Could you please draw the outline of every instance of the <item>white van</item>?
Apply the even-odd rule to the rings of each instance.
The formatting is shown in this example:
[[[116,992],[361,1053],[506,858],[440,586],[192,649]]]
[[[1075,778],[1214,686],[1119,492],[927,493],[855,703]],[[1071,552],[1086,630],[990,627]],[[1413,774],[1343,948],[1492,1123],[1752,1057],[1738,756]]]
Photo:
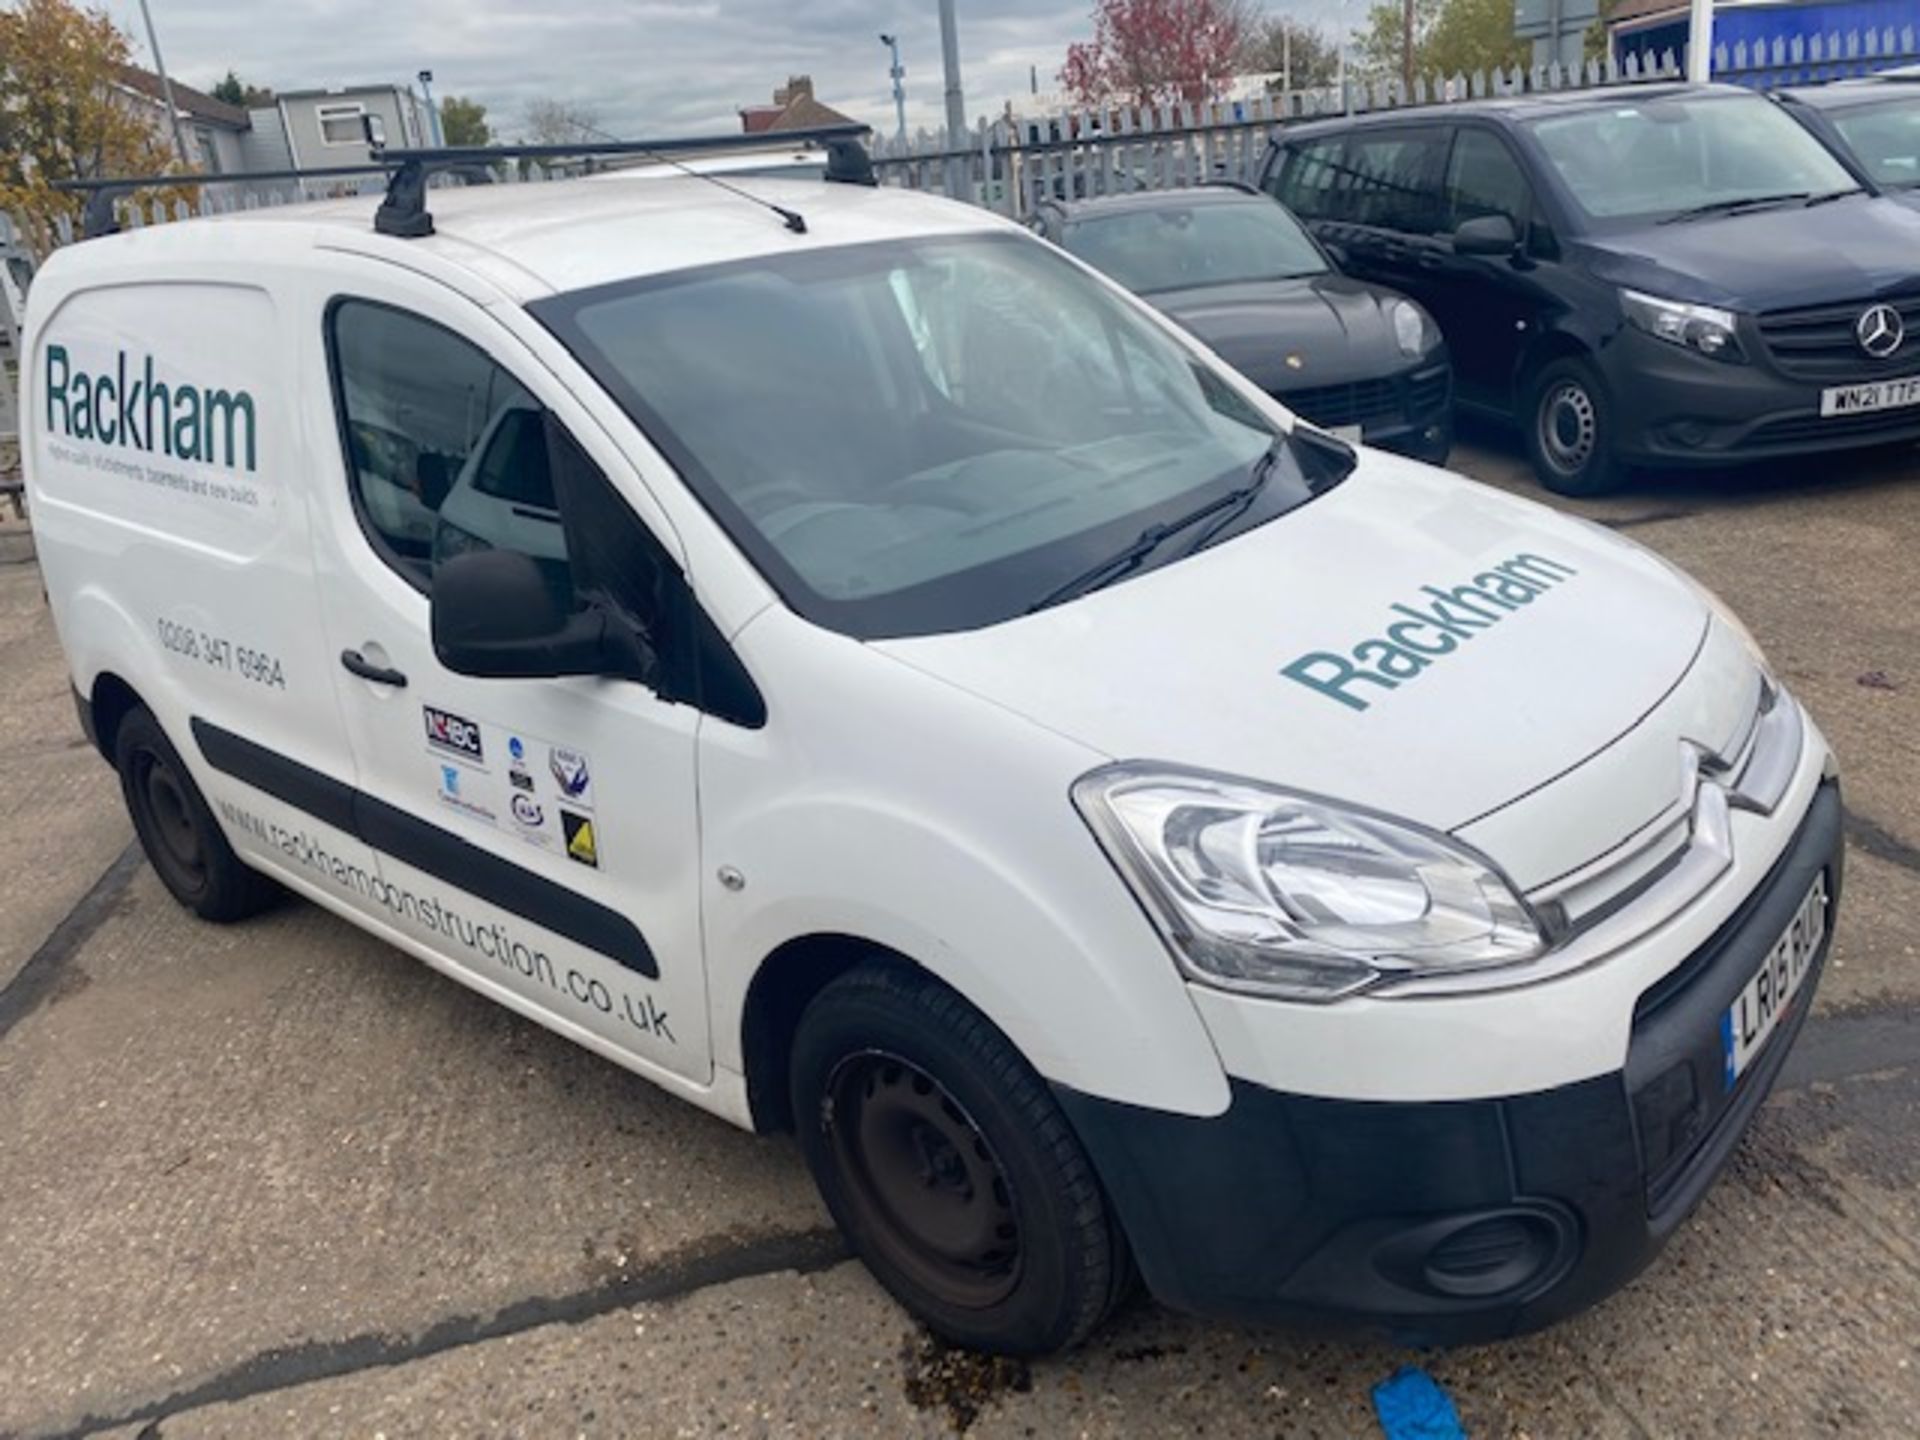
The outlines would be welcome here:
[[[754,198],[689,177],[433,191],[432,235],[379,234],[363,200],[154,227],[62,249],[39,274],[27,343],[26,450],[40,558],[84,725],[119,771],[138,834],[168,890],[208,920],[238,920],[284,886],[738,1126],[795,1131],[829,1208],[878,1278],[933,1329],[968,1346],[1041,1353],[1086,1337],[1139,1274],[1162,1301],[1198,1311],[1445,1340],[1512,1334],[1587,1306],[1632,1276],[1706,1190],[1777,1075],[1825,957],[1841,883],[1840,802],[1829,746],[1722,605],[1655,556],[1598,527],[1310,429],[1150,308],[1018,227],[964,205],[847,184],[754,181]]]

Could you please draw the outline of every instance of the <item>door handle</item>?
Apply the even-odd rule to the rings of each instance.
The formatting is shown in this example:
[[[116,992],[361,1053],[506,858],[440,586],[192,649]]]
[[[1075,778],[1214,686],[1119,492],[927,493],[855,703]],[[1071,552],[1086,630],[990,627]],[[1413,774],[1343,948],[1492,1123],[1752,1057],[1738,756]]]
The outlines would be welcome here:
[[[374,683],[405,689],[408,683],[407,675],[399,670],[375,665],[366,660],[359,650],[347,649],[342,651],[340,658],[343,667],[355,675]]]

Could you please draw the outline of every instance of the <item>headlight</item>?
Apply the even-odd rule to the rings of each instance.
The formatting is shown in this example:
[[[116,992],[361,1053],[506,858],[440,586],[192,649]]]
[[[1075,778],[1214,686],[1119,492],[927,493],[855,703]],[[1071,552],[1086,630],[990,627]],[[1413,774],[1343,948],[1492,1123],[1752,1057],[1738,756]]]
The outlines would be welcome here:
[[[1419,306],[1405,299],[1398,299],[1390,303],[1389,312],[1396,342],[1401,352],[1409,356],[1417,356],[1425,353],[1437,343],[1438,333],[1430,318]]]
[[[1625,316],[1631,324],[1658,338],[1713,358],[1736,362],[1744,359],[1738,340],[1735,315],[1726,310],[1663,299],[1631,290],[1622,290],[1621,295]]]
[[[1486,860],[1445,836],[1354,807],[1253,782],[1178,767],[1120,764],[1092,772],[1074,785],[1073,799],[1102,845],[1154,919],[1184,972],[1196,981],[1230,990],[1296,1000],[1327,1002],[1390,979],[1511,964],[1533,958],[1548,948],[1541,926],[1509,882]]]

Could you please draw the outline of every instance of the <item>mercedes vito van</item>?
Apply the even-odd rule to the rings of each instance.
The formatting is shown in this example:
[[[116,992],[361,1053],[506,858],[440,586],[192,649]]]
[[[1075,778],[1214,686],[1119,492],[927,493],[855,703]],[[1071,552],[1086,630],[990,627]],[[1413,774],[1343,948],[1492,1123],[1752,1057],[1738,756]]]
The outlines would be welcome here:
[[[1420,108],[1288,127],[1277,135],[1262,168],[1262,184],[1340,252],[1348,273],[1406,291],[1436,317],[1452,355],[1459,404],[1516,421],[1540,482],[1561,494],[1594,495],[1621,485],[1633,466],[1698,467],[1920,440],[1920,215],[1880,195],[1772,102],[1736,86],[1659,85],[1609,88]]]
[[[499,1002],[744,1128],[793,1131],[833,1215],[881,1282],[937,1332],[967,1345],[1034,1354],[1079,1342],[1139,1276],[1165,1302],[1199,1311],[1441,1340],[1513,1334],[1588,1306],[1639,1271],[1707,1189],[1777,1076],[1823,965],[1841,892],[1840,802],[1829,746],[1731,613],[1660,558],[1605,530],[1309,427],[1168,320],[1058,250],[977,208],[852,184],[682,179],[423,190],[381,206],[353,199],[154,227],[63,248],[38,277],[27,345],[25,456],[47,589],[85,728],[113,765],[159,881],[207,921],[236,921],[290,889]]]

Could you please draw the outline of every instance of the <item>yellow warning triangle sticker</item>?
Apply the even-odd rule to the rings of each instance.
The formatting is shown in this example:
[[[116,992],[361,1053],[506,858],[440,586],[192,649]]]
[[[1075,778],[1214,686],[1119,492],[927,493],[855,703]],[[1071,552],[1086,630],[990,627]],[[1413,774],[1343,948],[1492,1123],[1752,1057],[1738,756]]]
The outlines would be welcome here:
[[[569,853],[574,857],[589,864],[597,865],[597,856],[594,833],[591,821],[582,819],[568,843]]]

